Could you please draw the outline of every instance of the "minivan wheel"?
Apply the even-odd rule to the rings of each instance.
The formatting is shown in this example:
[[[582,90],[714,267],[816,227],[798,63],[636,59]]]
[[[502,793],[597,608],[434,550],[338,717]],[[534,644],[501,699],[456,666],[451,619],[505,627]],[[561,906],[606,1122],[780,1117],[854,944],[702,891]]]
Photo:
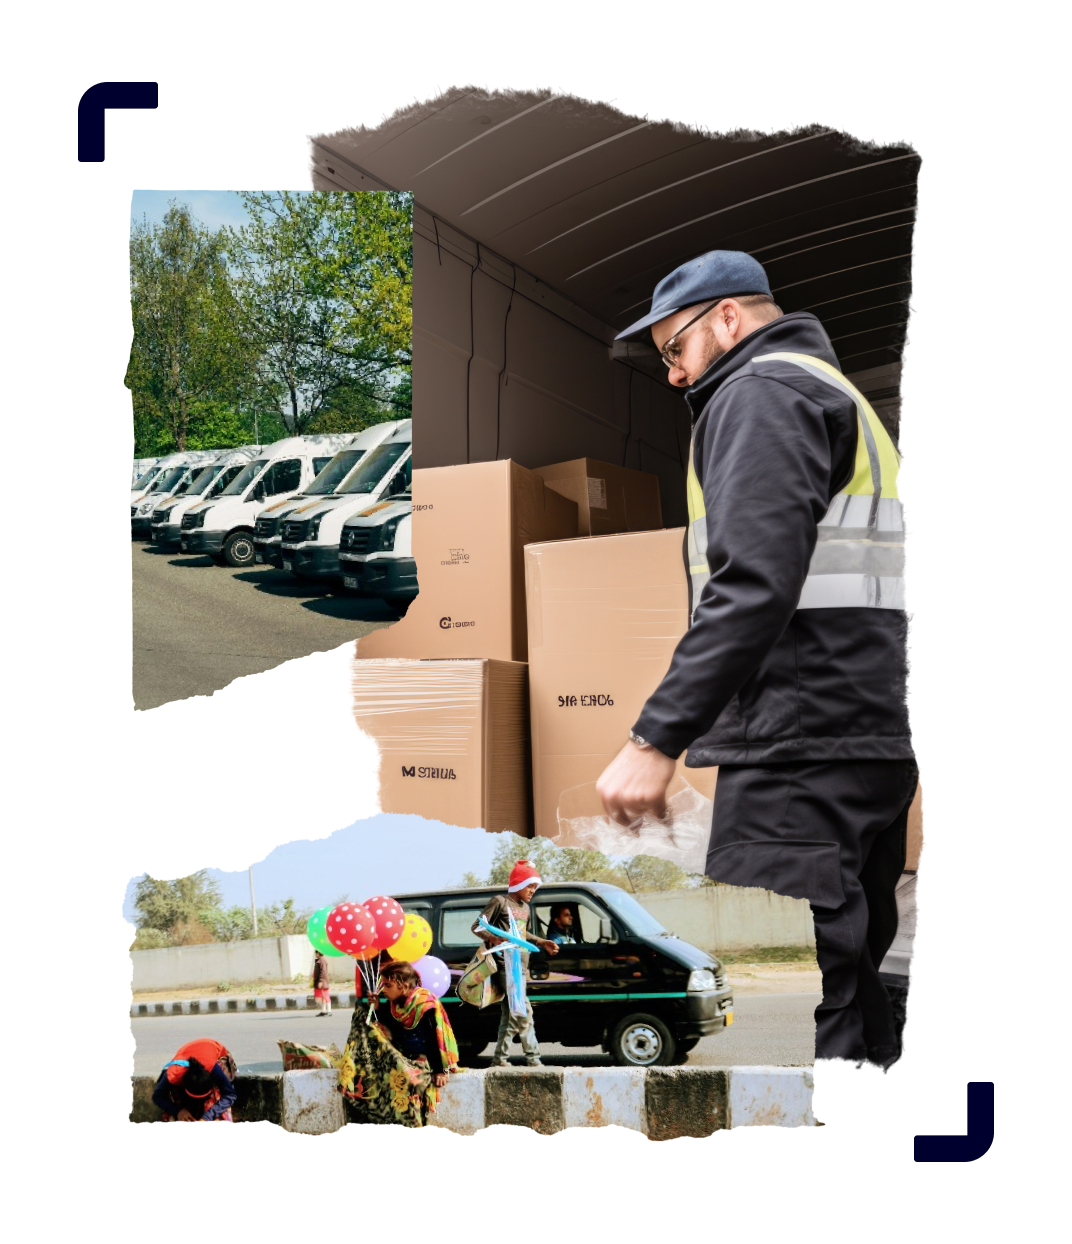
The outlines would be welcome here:
[[[253,564],[255,557],[255,550],[252,538],[247,532],[237,532],[229,536],[222,547],[222,557],[226,564],[235,567],[241,567]]]
[[[676,1055],[676,1043],[670,1031],[662,1021],[649,1014],[633,1014],[620,1021],[613,1031],[608,1044],[608,1052],[618,1065],[643,1067],[672,1065]]]

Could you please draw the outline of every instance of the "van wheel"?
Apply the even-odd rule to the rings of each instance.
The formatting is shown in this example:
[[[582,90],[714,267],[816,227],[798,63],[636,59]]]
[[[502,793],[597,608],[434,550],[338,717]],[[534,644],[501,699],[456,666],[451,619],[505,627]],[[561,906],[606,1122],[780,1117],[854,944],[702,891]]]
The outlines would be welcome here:
[[[233,567],[242,567],[253,563],[255,558],[255,550],[252,538],[247,532],[235,532],[227,538],[221,550],[223,559],[226,564]]]
[[[689,1054],[699,1043],[700,1038],[690,1038],[677,1040],[677,1051],[674,1060],[674,1065],[681,1065],[686,1063]]]
[[[618,1065],[644,1067],[673,1065],[677,1050],[676,1042],[666,1025],[659,1019],[649,1014],[633,1014],[620,1021],[613,1030],[608,1045],[608,1052]]]

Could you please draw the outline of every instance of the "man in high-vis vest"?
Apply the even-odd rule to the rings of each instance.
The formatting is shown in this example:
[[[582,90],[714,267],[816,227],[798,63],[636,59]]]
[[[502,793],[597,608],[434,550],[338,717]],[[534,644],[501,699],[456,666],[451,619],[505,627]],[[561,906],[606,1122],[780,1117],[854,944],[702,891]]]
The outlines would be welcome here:
[[[774,303],[763,266],[743,252],[712,251],[679,267],[656,286],[650,312],[618,336],[622,340],[650,335],[692,411],[693,433],[687,478],[689,521],[686,542],[691,618],[663,681],[647,702],[623,749],[597,785],[608,813],[624,825],[647,813],[663,816],[675,761],[687,748],[687,766],[719,766],[707,872],[715,880],[806,899],[811,903],[824,996],[816,1012],[816,1057],[867,1060],[888,1066],[899,1054],[891,1002],[877,972],[898,928],[895,887],[905,863],[907,815],[918,781],[907,717],[902,513],[897,491],[898,452],[868,403],[843,374],[819,319],[806,312],[783,314]]]

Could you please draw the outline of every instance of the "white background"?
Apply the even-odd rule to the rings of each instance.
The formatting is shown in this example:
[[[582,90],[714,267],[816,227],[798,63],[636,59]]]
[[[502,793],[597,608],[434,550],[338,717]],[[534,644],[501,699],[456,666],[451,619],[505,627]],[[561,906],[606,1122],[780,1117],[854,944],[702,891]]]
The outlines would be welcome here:
[[[5,496],[7,845],[6,1146],[21,1228],[50,1237],[96,1224],[111,1235],[363,1231],[385,1210],[400,1232],[471,1238],[488,1232],[761,1239],[1032,1236],[1047,1216],[1065,1106],[1068,972],[1065,768],[1068,437],[1066,144],[1057,117],[1062,37],[1047,6],[798,4],[210,4],[21,6],[5,56],[4,333]],[[130,929],[119,913],[128,878],[242,866],[292,837],[320,837],[375,810],[375,792],[356,777],[370,763],[348,715],[347,650],[308,658],[201,699],[133,713],[127,511],[132,414],[123,381],[130,336],[126,249],[133,188],[309,188],[307,136],[380,119],[405,103],[466,83],[575,93],[636,114],[720,130],[785,128],[815,122],[880,142],[909,141],[922,154],[913,305],[903,382],[903,489],[910,528],[911,713],[926,793],[926,841],[906,1055],[890,1073],[819,1065],[815,1131],[759,1129],[659,1144],[619,1131],[571,1131],[548,1138],[502,1128],[470,1140],[435,1130],[357,1129],[310,1140],[267,1125],[189,1131],[128,1125]],[[316,723],[304,736],[326,782],[315,807],[294,787],[249,780],[256,727],[288,713]],[[967,1081],[996,1082],[997,1136],[989,1155],[969,1166],[914,1165],[913,1134],[964,1131]],[[158,80],[160,109],[108,114],[105,164],[76,162],[76,107],[83,90],[101,80]],[[37,952],[63,952],[65,986],[43,992]],[[491,1198],[482,1212],[472,1204],[484,1171]],[[38,471],[20,476],[31,447]]]

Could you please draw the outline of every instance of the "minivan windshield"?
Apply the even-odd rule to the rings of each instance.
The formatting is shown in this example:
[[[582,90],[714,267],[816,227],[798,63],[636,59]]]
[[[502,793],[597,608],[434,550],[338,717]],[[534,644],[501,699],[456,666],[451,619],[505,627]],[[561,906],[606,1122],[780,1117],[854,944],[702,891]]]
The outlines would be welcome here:
[[[158,465],[153,465],[140,475],[132,487],[136,489],[139,488],[146,488],[160,473],[162,468]]]
[[[245,464],[237,463],[222,469],[218,478],[211,480],[205,489],[205,495],[219,494],[243,469]]]
[[[244,467],[223,492],[222,496],[240,495],[257,477],[260,473],[269,463],[270,459],[264,458],[255,460]]]
[[[650,937],[667,934],[667,930],[631,895],[620,889],[599,891],[599,896],[635,935]]]
[[[185,491],[189,496],[199,495],[205,490],[215,477],[223,468],[215,464],[211,464],[194,474]]]
[[[339,494],[368,494],[373,492],[388,472],[410,448],[411,444],[407,441],[383,444],[370,451],[359,465],[342,483],[335,491]]]
[[[338,485],[353,469],[365,455],[365,449],[349,449],[341,452],[331,459],[328,464],[316,477],[306,490],[304,495],[327,495],[333,493]]]

